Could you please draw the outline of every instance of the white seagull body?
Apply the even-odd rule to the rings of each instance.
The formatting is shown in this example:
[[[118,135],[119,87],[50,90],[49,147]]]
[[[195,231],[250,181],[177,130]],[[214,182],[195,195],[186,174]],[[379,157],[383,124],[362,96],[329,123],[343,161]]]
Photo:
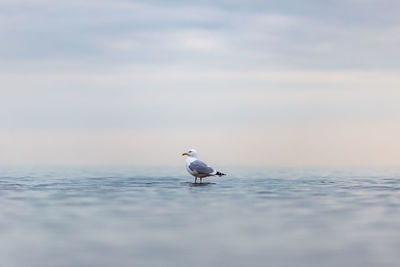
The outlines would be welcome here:
[[[222,176],[226,174],[224,174],[218,171],[217,171],[213,168],[205,163],[197,159],[197,152],[195,149],[191,149],[186,153],[181,154],[187,156],[186,161],[186,168],[189,173],[193,176],[195,177],[195,183],[197,183],[197,178],[200,178],[200,183],[202,183],[202,179],[205,177],[212,176]]]

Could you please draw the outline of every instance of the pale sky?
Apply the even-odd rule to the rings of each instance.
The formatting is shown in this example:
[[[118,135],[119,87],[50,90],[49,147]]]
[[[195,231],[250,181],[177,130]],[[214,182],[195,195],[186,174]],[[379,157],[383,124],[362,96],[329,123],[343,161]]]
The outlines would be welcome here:
[[[190,148],[197,148],[200,158],[215,165],[272,165],[295,166],[302,165],[400,165],[400,15],[400,0],[315,0],[281,1],[241,0],[188,1],[70,0],[0,0],[0,164],[91,164],[114,165],[178,165],[184,163],[180,154]]]

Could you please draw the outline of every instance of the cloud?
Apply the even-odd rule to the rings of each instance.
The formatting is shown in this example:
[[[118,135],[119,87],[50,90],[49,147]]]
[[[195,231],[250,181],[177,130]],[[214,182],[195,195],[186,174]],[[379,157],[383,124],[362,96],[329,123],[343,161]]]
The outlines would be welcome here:
[[[0,34],[5,41],[0,45],[4,64],[15,61],[33,60],[37,61],[50,60],[67,61],[74,60],[78,63],[92,63],[90,67],[99,63],[113,66],[121,64],[177,64],[218,65],[222,68],[233,65],[244,65],[248,68],[322,68],[326,69],[349,68],[398,68],[398,61],[392,56],[398,53],[398,40],[392,36],[399,25],[399,19],[380,7],[368,9],[369,4],[352,6],[346,1],[330,3],[331,7],[327,8],[314,1],[305,2],[302,7],[292,2],[292,8],[300,8],[295,13],[288,5],[262,4],[258,0],[247,4],[260,9],[241,9],[245,4],[241,1],[233,1],[231,5],[224,1],[218,1],[214,4],[199,4],[195,2],[167,5],[160,2],[126,1],[111,2],[107,1],[58,1],[57,3],[46,1],[29,1],[16,4],[7,1],[5,11],[1,15],[4,27],[0,28]],[[318,12],[310,13],[310,8],[317,9]]]
[[[356,71],[237,71],[200,70],[195,68],[173,69],[152,67],[147,69],[134,68],[114,70],[114,72],[93,73],[80,71],[62,73],[54,72],[24,75],[24,79],[20,80],[20,74],[5,73],[1,77],[5,87],[2,91],[1,110],[2,129],[111,129],[122,130],[146,128],[151,129],[219,127],[256,127],[268,125],[319,124],[329,122],[372,121],[380,121],[384,119],[395,122],[399,109],[396,101],[400,96],[397,89],[399,85],[398,72]]]

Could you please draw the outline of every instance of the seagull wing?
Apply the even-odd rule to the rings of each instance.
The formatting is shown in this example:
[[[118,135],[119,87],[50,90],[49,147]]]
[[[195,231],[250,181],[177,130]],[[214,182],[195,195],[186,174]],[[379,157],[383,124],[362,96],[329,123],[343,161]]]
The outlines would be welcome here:
[[[214,169],[203,162],[199,160],[195,160],[188,166],[192,171],[198,174],[212,174],[216,171]]]

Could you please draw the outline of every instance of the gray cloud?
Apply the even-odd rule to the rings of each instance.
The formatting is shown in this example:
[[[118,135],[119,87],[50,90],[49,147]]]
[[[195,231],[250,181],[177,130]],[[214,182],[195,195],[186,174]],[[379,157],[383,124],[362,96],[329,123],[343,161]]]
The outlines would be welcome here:
[[[399,5],[394,1],[335,1],[289,1],[280,4],[262,1],[246,1],[186,2],[167,3],[155,1],[150,2],[130,1],[60,1],[56,3],[48,1],[28,1],[17,4],[9,2],[4,9],[1,18],[4,22],[0,33],[6,42],[2,42],[2,57],[9,61],[20,60],[52,60],[75,59],[76,63],[99,64],[193,64],[225,68],[233,65],[250,67],[287,68],[398,68],[399,39],[395,34],[400,26],[400,22],[394,9]]]

